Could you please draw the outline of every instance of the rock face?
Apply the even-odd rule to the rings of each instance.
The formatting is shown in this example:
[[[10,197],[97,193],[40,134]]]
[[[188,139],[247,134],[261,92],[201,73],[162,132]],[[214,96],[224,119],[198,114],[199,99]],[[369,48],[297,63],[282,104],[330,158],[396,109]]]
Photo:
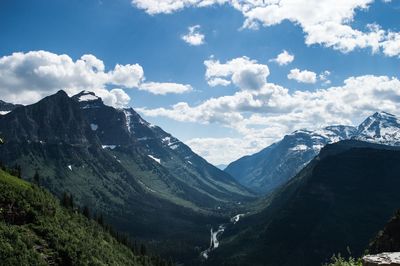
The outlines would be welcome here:
[[[400,252],[395,252],[397,253],[383,253],[375,255],[370,255],[363,257],[363,266],[400,266]]]

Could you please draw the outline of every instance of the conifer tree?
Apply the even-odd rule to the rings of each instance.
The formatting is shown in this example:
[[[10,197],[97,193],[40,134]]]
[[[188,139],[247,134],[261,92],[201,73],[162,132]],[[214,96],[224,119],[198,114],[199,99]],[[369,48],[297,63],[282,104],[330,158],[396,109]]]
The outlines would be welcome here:
[[[82,214],[86,217],[90,219],[90,212],[88,207],[86,206],[84,206],[83,209]]]
[[[39,186],[40,184],[40,177],[38,172],[36,169],[33,179],[35,184]]]

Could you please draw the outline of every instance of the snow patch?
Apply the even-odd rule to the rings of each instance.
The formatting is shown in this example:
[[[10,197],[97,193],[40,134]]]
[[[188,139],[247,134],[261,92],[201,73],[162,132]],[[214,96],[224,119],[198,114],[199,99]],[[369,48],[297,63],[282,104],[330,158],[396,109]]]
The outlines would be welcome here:
[[[151,155],[148,155],[148,157],[149,157],[158,163],[161,164],[161,159],[155,157]]]
[[[72,165],[68,165],[69,170],[73,171],[72,170]]]
[[[128,111],[130,110],[127,110],[123,109],[123,111],[125,115],[126,121],[126,125],[128,132],[131,132],[131,116],[132,116],[131,112]]]
[[[290,149],[290,150],[295,151],[304,151],[309,149],[309,147],[303,144],[300,144],[296,146]]]
[[[175,150],[180,147],[178,146],[180,145],[175,144],[168,147],[172,148],[171,149]]]
[[[0,115],[5,115],[11,112],[9,111],[0,111]]]
[[[108,148],[112,150],[116,148],[116,145],[102,145],[103,150],[104,149],[107,149]]]
[[[169,145],[171,141],[171,138],[170,137],[166,137],[162,139],[162,142],[165,144]]]
[[[90,124],[90,126],[92,130],[92,131],[96,131],[98,129],[98,125],[96,124],[92,124],[94,123]]]
[[[312,148],[316,151],[320,151],[324,146],[323,144],[316,144],[315,146],[314,144]]]

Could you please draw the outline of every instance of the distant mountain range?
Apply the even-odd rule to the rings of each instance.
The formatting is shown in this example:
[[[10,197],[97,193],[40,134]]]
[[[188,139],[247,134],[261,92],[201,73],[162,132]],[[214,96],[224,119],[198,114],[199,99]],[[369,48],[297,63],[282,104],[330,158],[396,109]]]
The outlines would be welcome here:
[[[400,145],[400,122],[394,115],[384,112],[378,112],[367,118],[358,127],[344,126],[329,126],[322,129],[313,131],[307,130],[299,130],[287,135],[280,141],[273,144],[259,152],[253,155],[243,157],[228,165],[225,171],[230,174],[243,185],[253,190],[263,194],[267,194],[283,184],[293,177],[311,160],[316,156],[325,145],[343,140],[352,139],[389,145]]]
[[[370,240],[374,238],[400,205],[400,148],[351,140],[326,145],[315,158],[292,179],[276,191],[262,203],[261,211],[256,214],[243,217],[236,225],[225,232],[219,247],[210,258],[209,265],[246,265],[297,266],[320,265],[328,261],[333,254],[347,255],[350,248],[352,256],[359,258],[368,247]],[[389,225],[385,230],[393,230],[394,226]],[[391,239],[397,237],[390,233],[387,237]],[[372,117],[380,117],[379,113]]]
[[[217,223],[227,218],[233,210],[241,207],[239,203],[254,199],[252,194],[239,184],[228,174],[218,169],[193,152],[190,148],[160,128],[145,121],[132,109],[118,109],[104,105],[101,99],[92,93],[84,91],[70,98],[65,92],[60,91],[32,105],[22,106],[0,117],[0,134],[5,142],[0,148],[0,161],[10,166],[19,165],[22,170],[22,177],[29,180],[38,172],[41,184],[59,197],[65,192],[71,193],[79,206],[90,206],[95,212],[104,214],[105,220],[113,225],[118,230],[151,242],[160,253],[164,253],[183,261],[198,257],[197,247],[207,247],[209,242],[208,234],[210,224]]]

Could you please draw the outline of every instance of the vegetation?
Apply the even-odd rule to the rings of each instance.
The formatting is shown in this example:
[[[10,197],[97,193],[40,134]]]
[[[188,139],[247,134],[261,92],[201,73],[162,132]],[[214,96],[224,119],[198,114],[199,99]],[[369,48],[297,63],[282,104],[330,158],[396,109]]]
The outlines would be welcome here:
[[[119,241],[95,221],[88,219],[74,208],[67,208],[60,206],[59,201],[47,192],[37,186],[22,180],[0,169],[0,260],[2,265],[136,265],[173,265],[159,258],[146,256],[144,247],[137,250],[142,254],[135,254],[133,250]],[[73,206],[71,197],[67,203]],[[84,212],[89,216],[88,210]]]
[[[337,256],[335,255],[331,258],[331,262],[327,264],[324,264],[324,266],[362,266],[362,260],[360,259],[356,259],[352,257],[350,257],[347,259],[343,258],[339,253]]]

